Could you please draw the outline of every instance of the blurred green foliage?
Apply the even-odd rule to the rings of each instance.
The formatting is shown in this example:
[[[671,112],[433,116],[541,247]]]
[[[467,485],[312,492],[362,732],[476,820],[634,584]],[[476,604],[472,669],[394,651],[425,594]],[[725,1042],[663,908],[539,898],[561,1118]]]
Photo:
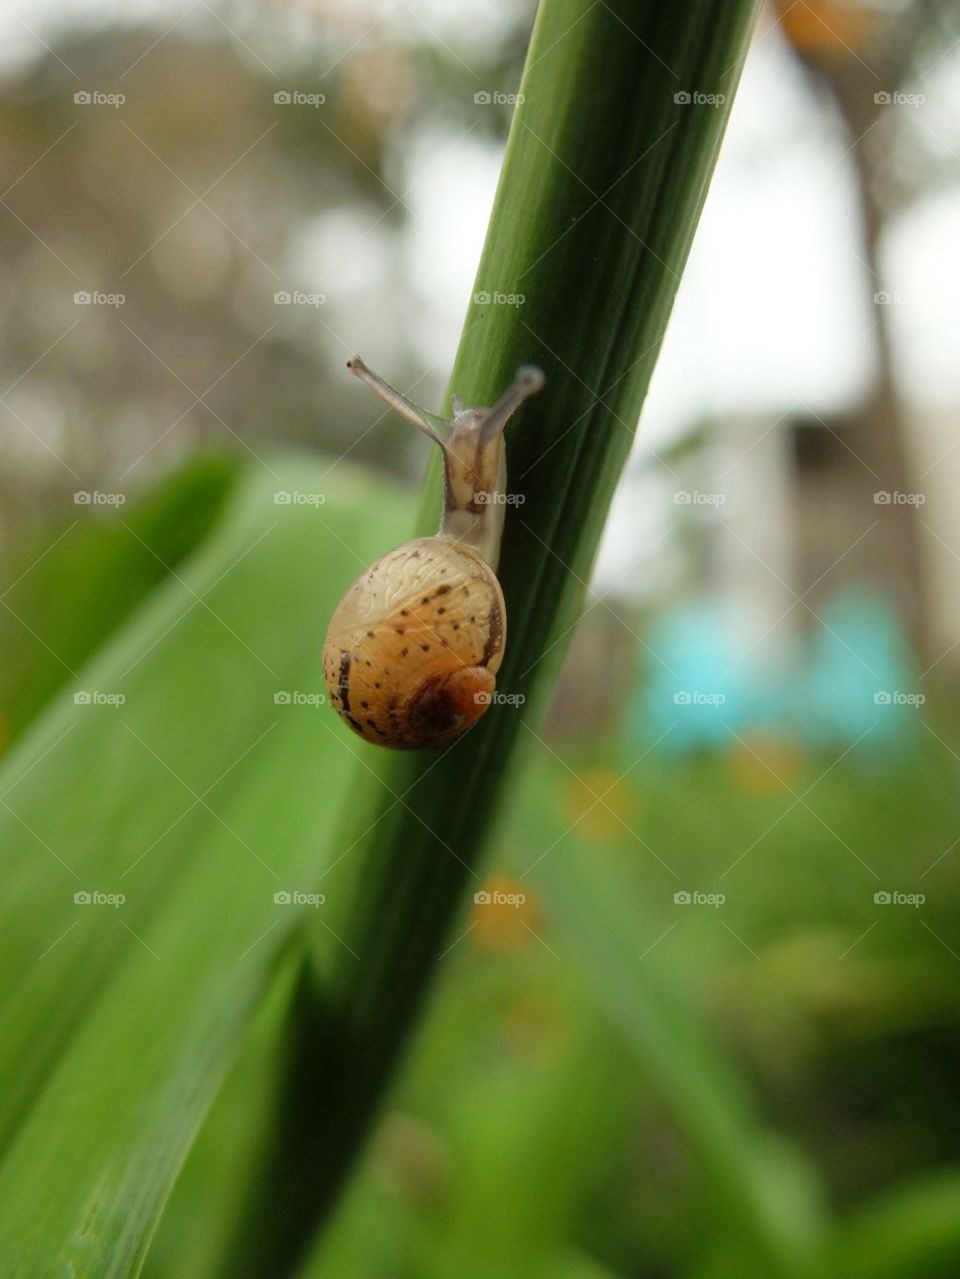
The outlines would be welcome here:
[[[77,518],[64,528],[49,527],[23,544],[6,561],[0,617],[0,646],[5,656],[0,668],[0,705],[6,742],[12,742],[60,686],[70,680],[96,649],[211,531],[236,476],[236,459],[212,456],[191,461],[134,506],[127,517],[100,519],[98,510],[80,502],[75,510]]]
[[[960,1220],[956,1198],[960,1100],[956,1088],[960,930],[955,909],[960,867],[948,855],[926,876],[960,822],[955,762],[932,740],[907,763],[898,758],[870,772],[847,760],[818,782],[817,809],[837,839],[755,760],[738,753],[688,762],[646,763],[620,781],[623,764],[598,769],[601,742],[560,760],[531,744],[515,809],[498,833],[492,880],[527,891],[531,933],[478,934],[479,906],[457,931],[439,999],[346,1208],[309,1274],[366,1276],[572,1274],[584,1253],[603,1264],[597,1274],[772,1274],[774,1266],[750,1253],[748,1231],[728,1211],[753,1160],[764,1191],[779,1199],[783,1242],[797,1274],[948,1276],[960,1265]],[[718,1185],[705,1146],[728,1119],[739,1124],[736,1154]],[[798,760],[789,784],[800,794],[832,764],[824,757]],[[920,908],[875,905],[873,893],[898,887],[927,897]],[[549,1216],[560,1167],[578,1188],[574,1200]],[[726,894],[721,907],[675,904],[678,889]],[[750,1113],[779,1139],[779,1153],[755,1130]],[[877,880],[842,846],[841,838],[868,860]],[[496,1257],[496,1240],[513,1240],[509,1257]],[[726,868],[755,842],[752,853],[724,879]],[[528,1169],[521,1151],[544,1152]],[[562,1155],[551,1155],[551,1142],[569,1141]],[[615,912],[624,935],[610,931]]]
[[[774,1273],[756,1258],[754,1228],[722,1207],[759,1177],[761,1219],[783,1222],[784,1273],[943,1276],[955,1273],[960,1255],[954,1176],[960,1104],[954,1084],[957,1050],[957,864],[944,834],[960,825],[955,759],[932,737],[869,763],[805,755],[789,743],[757,739],[718,755],[682,760],[649,756],[635,769],[605,734],[559,755],[529,735],[517,800],[497,829],[488,890],[525,895],[523,906],[469,908],[441,965],[441,988],[355,1183],[305,1275],[476,1277]],[[250,482],[214,462],[189,469],[128,513],[82,512],[89,526],[65,537],[42,562],[44,595],[75,592],[79,561],[86,581],[110,580],[119,633],[137,619],[159,574],[174,617],[200,587],[250,549],[238,588],[258,595],[255,539],[281,515],[294,519],[294,581],[320,580],[302,557],[302,533],[317,512],[257,501],[264,524],[239,514]],[[213,1277],[265,1137],[280,1023],[292,997],[290,975],[274,985],[175,1189],[146,1266],[150,1276]],[[225,650],[238,652],[246,703],[276,682],[201,608],[194,689],[221,678]],[[64,673],[22,626],[7,635],[9,659],[36,680],[23,722]],[[350,576],[341,543],[374,508],[365,500],[322,512],[335,579]],[[46,1033],[16,1059],[17,1076],[36,1085],[53,1050],[68,1082],[77,1048]],[[329,785],[328,735],[296,709],[299,744],[289,748]],[[38,976],[31,1021],[39,1029],[59,997],[54,972],[76,985],[69,950]],[[152,948],[170,946],[152,873],[154,902],[124,916]],[[168,881],[176,857],[203,865],[198,826],[187,821],[156,867]],[[201,930],[195,874],[179,909],[172,899],[163,914]],[[34,878],[71,884],[51,859],[36,863],[36,843],[21,830]],[[98,805],[96,746],[78,740],[73,750]],[[250,644],[250,613],[215,595],[212,604]],[[921,908],[875,905],[875,890],[924,891]],[[178,694],[173,724],[194,738],[195,692]],[[171,661],[175,630],[144,665],[142,689]],[[117,928],[97,949],[105,964],[139,944]],[[87,735],[90,718],[116,713],[74,706],[55,720]],[[721,907],[675,904],[675,891],[724,892]],[[210,500],[203,521],[184,520],[183,498],[201,492]],[[54,919],[22,918],[23,939],[60,932]],[[203,551],[232,509],[227,553]],[[58,849],[63,839],[17,804],[39,836]],[[95,828],[82,866],[89,879],[101,858]],[[210,861],[209,901],[217,911],[216,888],[225,849]],[[177,574],[167,574],[120,521],[134,529]],[[94,637],[81,629],[72,652],[80,666]],[[243,848],[225,833],[233,879]],[[252,838],[234,813],[218,802],[234,832]],[[817,817],[794,798],[815,788]],[[99,976],[86,972],[93,1015]],[[165,770],[146,756],[155,788]],[[43,763],[31,775],[41,804]],[[145,713],[133,694],[124,715]]]
[[[956,1134],[960,1120],[954,1068],[960,1046],[956,969],[960,932],[954,908],[960,872],[943,839],[960,821],[955,764],[932,739],[911,757],[860,763],[804,756],[772,742],[687,761],[649,759],[631,772],[603,738],[558,757],[530,737],[515,803],[494,834],[494,857],[483,890],[525,894],[522,907],[467,907],[443,962],[440,989],[356,1180],[303,1276],[378,1279],[711,1275],[950,1276],[960,1263]],[[161,1279],[182,1256],[200,1202],[226,1230],[245,1181],[230,1155],[242,1141],[248,1168],[256,1156],[255,1125],[270,1074],[269,1038],[251,1048],[192,1154],[162,1223],[148,1274]],[[729,1210],[751,1181],[781,1231],[779,1265],[756,1255],[749,1225]],[[875,905],[873,893],[898,887],[927,897],[920,908]],[[723,892],[720,907],[676,904],[676,891]],[[815,783],[822,823],[793,799]],[[219,1273],[209,1254],[189,1278]],[[843,843],[868,861],[876,880]]]
[[[356,1175],[301,1279],[608,1279],[635,1276],[945,1279],[960,1272],[960,1132],[956,830],[960,827],[956,716],[869,760],[805,753],[793,742],[755,739],[703,757],[641,760],[617,742],[608,730],[569,741],[525,735],[482,891],[523,901],[467,905],[441,961],[439,989]],[[6,527],[35,526],[4,561],[0,693],[7,757],[0,820],[7,873],[2,941],[0,1228],[19,1239],[9,1273],[49,1278],[68,1244],[90,1273],[216,1279],[265,1150],[285,1064],[281,1030],[301,996],[287,944],[301,917],[272,900],[276,887],[314,889],[351,759],[317,707],[276,704],[280,689],[320,692],[319,646],[329,609],[358,568],[407,534],[413,501],[370,475],[343,467],[323,507],[276,505],[277,488],[327,489],[328,461],[289,455],[262,468],[206,453],[115,514],[78,504],[64,517],[67,489],[96,481],[165,437],[188,406],[187,442],[263,442],[312,438],[318,396],[316,318],[285,315],[283,336],[262,340],[274,315],[249,303],[265,279],[213,217],[168,243],[165,263],[125,314],[135,333],[93,316],[79,348],[58,347],[38,376],[54,423],[69,417],[68,476],[10,464]],[[382,182],[395,129],[444,105],[450,119],[473,120],[459,71],[433,40],[380,63],[349,58],[337,74],[338,140],[308,113],[270,113],[271,79],[219,43],[172,37],[157,53],[130,124],[190,177],[276,122],[275,149],[236,172],[215,206],[270,260],[310,218],[364,202],[400,222]],[[106,286],[191,200],[135,138],[125,138],[124,183],[105,200],[116,121],[89,114],[65,146],[66,164],[37,169],[10,200],[93,284]],[[5,249],[9,375],[15,376],[71,322],[68,286],[21,227]],[[7,158],[16,173],[70,124],[66,79],[52,54],[15,85]],[[125,32],[57,46],[93,83],[127,67],[153,33]],[[346,446],[362,435],[357,408],[338,380],[319,378],[327,445]],[[501,41],[471,60],[492,83],[514,83],[525,9]],[[122,887],[124,911],[76,916],[73,891]],[[73,703],[83,687],[124,693],[121,709]],[[923,892],[921,907],[876,904],[875,891]],[[379,459],[404,445],[379,432],[357,450]],[[208,382],[255,351],[207,409]],[[719,906],[677,903],[675,892],[723,893]],[[311,45],[283,71],[308,75],[318,51]],[[187,377],[173,404],[165,361]],[[481,126],[498,136],[506,114],[492,111]],[[101,256],[72,256],[81,232]],[[31,420],[38,401],[11,402]],[[321,926],[338,927],[334,900]]]

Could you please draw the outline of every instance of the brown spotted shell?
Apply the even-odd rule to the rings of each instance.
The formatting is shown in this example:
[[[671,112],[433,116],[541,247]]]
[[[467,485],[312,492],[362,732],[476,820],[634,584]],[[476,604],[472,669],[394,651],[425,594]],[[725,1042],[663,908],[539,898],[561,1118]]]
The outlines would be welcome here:
[[[347,591],[330,620],[322,658],[330,701],[348,725],[368,741],[395,748],[428,748],[446,745],[474,723],[490,703],[505,645],[506,619],[503,595],[495,574],[478,553],[451,540],[435,537],[412,540],[378,559]]]

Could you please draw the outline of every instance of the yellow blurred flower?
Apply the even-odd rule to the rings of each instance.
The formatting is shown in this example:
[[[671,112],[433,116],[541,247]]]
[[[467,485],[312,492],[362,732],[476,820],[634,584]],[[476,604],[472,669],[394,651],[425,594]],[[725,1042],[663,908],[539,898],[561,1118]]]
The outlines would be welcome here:
[[[541,922],[541,910],[528,882],[497,875],[487,880],[475,894],[470,917],[470,938],[483,949],[498,953],[508,953],[536,943],[536,930]]]
[[[621,780],[620,775],[612,770],[597,768],[584,771],[575,778],[570,778],[564,788],[562,801],[568,824],[575,824],[575,833],[584,840],[601,843],[628,837],[636,819],[636,797],[628,781]]]

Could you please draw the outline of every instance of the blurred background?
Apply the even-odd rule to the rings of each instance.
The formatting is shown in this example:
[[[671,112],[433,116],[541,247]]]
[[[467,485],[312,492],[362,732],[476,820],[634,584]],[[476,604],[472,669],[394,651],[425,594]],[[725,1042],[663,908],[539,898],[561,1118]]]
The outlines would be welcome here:
[[[544,725],[532,729],[483,892],[444,960],[441,987],[373,1144],[311,1273],[368,1276],[540,1273],[588,1276],[693,1274],[704,1188],[697,1160],[565,950],[536,887],[544,858],[583,858],[604,865],[635,912],[637,973],[652,964],[691,999],[706,1032],[749,1084],[758,1111],[816,1176],[833,1211],[897,1216],[895,1197],[951,1172],[960,1162],[960,923],[954,906],[960,889],[960,442],[960,22],[946,3],[785,1],[764,9],[630,462],[611,516],[590,592]],[[348,379],[343,362],[354,351],[426,407],[439,408],[473,283],[533,16],[533,4],[311,0],[289,4],[10,0],[2,12],[0,463],[0,715],[4,746],[13,743],[71,672],[207,536],[241,472],[289,449],[325,455],[330,486],[341,464],[393,476],[398,511],[408,507],[425,465],[425,446]],[[191,1198],[176,1194],[147,1272],[170,1276]],[[205,1173],[202,1142],[183,1184],[195,1188]]]

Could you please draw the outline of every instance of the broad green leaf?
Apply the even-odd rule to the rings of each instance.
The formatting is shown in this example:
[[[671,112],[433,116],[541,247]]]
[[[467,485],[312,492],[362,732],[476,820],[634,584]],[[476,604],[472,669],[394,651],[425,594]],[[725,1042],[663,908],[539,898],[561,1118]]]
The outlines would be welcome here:
[[[359,567],[398,540],[404,507],[380,484],[342,467],[335,494],[324,479],[328,464],[294,459],[247,475],[211,540],[155,592],[53,703],[7,760],[0,781],[0,835],[6,868],[0,939],[0,1134],[0,1255],[6,1272],[20,1276],[119,1276],[135,1272],[185,1152],[274,973],[278,957],[308,907],[275,901],[273,894],[311,891],[329,852],[331,827],[349,759],[331,728],[327,707],[296,703],[323,691],[319,657],[328,612]],[[277,504],[275,493],[326,493],[325,505]],[[124,895],[120,905],[78,900],[76,894]]]
[[[0,650],[5,655],[0,671],[0,713],[8,741],[16,738],[62,684],[66,683],[110,633],[127,619],[135,607],[206,538],[236,477],[237,465],[233,459],[208,457],[191,461],[144,498],[121,508],[122,518],[104,517],[102,508],[78,502],[60,527],[49,528],[8,565],[0,612]]]

